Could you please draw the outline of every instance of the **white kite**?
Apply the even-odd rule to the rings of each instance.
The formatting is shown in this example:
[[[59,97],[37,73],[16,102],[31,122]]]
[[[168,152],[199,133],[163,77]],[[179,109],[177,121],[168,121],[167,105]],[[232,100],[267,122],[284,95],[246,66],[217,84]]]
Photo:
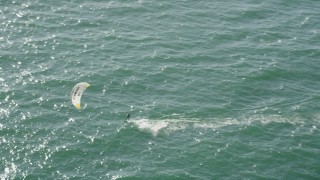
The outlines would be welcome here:
[[[71,92],[71,99],[72,103],[76,108],[80,109],[81,105],[80,106],[81,100],[81,99],[83,92],[86,88],[90,86],[90,84],[85,82],[81,82],[81,83],[76,84],[73,88]]]

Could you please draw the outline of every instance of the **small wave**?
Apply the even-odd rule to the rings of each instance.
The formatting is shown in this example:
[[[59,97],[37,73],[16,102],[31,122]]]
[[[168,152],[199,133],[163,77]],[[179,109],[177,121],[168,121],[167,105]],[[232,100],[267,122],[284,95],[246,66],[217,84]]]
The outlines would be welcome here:
[[[11,163],[7,165],[4,169],[4,173],[2,174],[0,174],[0,178],[1,180],[8,179],[12,179],[10,178],[14,179],[13,178],[17,172],[17,166],[13,163]]]

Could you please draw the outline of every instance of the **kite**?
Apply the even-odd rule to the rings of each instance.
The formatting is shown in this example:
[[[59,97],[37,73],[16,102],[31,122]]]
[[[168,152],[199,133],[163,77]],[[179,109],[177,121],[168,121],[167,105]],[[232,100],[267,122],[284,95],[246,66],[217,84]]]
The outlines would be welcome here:
[[[83,93],[86,88],[90,86],[90,84],[85,82],[81,82],[81,83],[76,84],[73,88],[71,92],[71,100],[73,105],[78,109],[82,108],[81,107],[81,98]]]

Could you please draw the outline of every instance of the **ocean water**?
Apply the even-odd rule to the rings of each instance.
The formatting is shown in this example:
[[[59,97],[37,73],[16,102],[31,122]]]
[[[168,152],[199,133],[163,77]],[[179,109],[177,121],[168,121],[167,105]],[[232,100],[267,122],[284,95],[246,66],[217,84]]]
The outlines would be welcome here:
[[[235,1],[207,0],[200,1],[182,0],[177,1],[135,0],[108,1],[96,0],[54,0],[28,0],[22,1],[0,0],[0,180],[13,179],[218,179],[320,179],[320,96],[320,2],[315,0],[272,0],[268,1],[254,0]],[[82,95],[82,110],[75,109],[70,100],[70,93],[74,85],[80,82],[87,82],[92,85]],[[128,112],[132,117],[125,122]]]

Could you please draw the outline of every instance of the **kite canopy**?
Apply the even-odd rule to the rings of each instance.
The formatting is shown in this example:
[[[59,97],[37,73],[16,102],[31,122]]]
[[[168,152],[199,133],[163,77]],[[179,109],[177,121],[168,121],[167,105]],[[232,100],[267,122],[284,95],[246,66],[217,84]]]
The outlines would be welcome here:
[[[81,107],[81,99],[83,92],[86,88],[90,86],[90,84],[85,82],[81,82],[81,83],[76,84],[73,88],[71,92],[71,100],[73,105],[78,109],[82,108]]]

